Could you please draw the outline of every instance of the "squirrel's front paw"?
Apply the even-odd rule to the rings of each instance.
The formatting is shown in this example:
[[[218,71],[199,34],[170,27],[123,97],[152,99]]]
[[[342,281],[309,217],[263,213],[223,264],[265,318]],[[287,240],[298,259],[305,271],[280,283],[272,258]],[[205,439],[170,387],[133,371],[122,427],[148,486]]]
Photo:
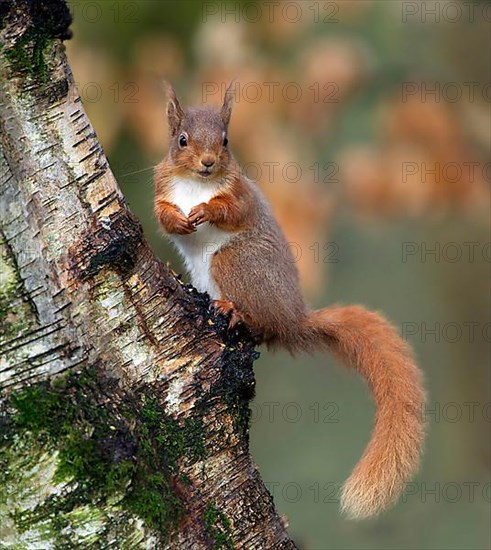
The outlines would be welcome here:
[[[188,221],[194,226],[199,225],[208,221],[210,221],[210,209],[206,203],[201,203],[193,207],[190,212],[188,217]]]
[[[184,235],[192,233],[196,231],[196,229],[189,221],[186,217],[180,215],[173,218],[171,223],[167,222],[167,226],[166,228],[168,233]]]

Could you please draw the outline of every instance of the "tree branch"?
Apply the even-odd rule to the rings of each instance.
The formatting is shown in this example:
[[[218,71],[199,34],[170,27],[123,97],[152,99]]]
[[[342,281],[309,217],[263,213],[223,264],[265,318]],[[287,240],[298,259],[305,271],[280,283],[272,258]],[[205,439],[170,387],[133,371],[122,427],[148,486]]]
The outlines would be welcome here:
[[[63,0],[38,2],[6,0],[0,5],[0,183],[1,217],[0,344],[0,468],[5,475],[0,487],[0,544],[8,546],[40,548],[60,544],[72,547],[247,548],[295,548],[248,453],[248,403],[254,392],[252,365],[256,353],[247,335],[228,334],[225,319],[210,314],[207,297],[182,284],[150,251],[138,222],[127,207],[77,93],[61,40],[69,37],[70,16]]]

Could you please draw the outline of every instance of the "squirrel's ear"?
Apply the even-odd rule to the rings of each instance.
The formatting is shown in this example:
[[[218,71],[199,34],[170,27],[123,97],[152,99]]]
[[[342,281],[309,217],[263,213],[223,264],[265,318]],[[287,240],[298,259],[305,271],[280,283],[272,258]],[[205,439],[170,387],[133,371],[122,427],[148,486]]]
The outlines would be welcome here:
[[[178,129],[181,122],[184,117],[184,112],[180,104],[175,91],[173,87],[166,81],[164,81],[164,86],[166,90],[168,97],[167,112],[169,127],[170,132],[172,137],[176,134]]]
[[[221,110],[221,116],[225,126],[228,126],[231,117],[232,107],[235,91],[233,87],[235,83],[235,79],[230,82],[227,88],[224,97],[223,104]]]

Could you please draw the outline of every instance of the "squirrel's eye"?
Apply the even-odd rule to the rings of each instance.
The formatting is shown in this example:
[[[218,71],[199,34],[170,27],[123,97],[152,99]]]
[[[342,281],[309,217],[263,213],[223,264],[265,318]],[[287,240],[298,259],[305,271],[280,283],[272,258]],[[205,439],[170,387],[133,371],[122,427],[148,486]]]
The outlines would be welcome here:
[[[187,139],[185,135],[184,134],[180,134],[178,142],[180,147],[186,147],[187,145]]]
[[[228,138],[226,137],[224,137],[223,141],[223,145],[225,148],[228,144]]]

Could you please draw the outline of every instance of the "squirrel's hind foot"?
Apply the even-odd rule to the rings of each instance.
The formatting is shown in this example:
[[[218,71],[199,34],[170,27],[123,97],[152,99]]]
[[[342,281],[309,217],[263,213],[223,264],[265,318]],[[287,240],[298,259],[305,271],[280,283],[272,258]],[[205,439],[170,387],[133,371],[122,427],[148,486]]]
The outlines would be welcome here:
[[[230,316],[228,328],[233,329],[238,323],[246,324],[245,318],[238,310],[234,302],[226,300],[213,300],[212,305],[217,311],[225,315],[229,315]]]

